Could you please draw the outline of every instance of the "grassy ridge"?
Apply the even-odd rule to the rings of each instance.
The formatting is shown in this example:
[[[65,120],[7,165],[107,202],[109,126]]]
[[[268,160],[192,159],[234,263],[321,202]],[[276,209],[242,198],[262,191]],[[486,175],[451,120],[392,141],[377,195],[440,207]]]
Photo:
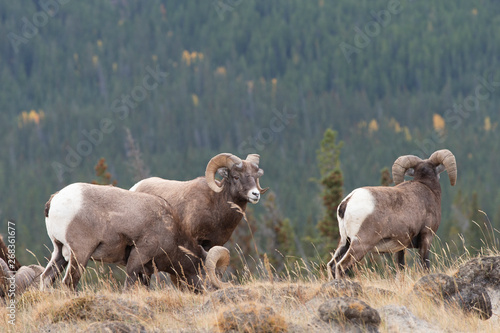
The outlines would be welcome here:
[[[154,332],[210,332],[231,327],[232,323],[227,311],[240,308],[256,312],[271,311],[266,318],[276,332],[283,330],[297,332],[323,329],[328,328],[318,318],[318,307],[326,300],[320,289],[328,280],[322,265],[311,263],[306,267],[305,263],[299,261],[278,277],[269,264],[259,261],[261,267],[255,274],[246,274],[244,279],[237,283],[235,275],[227,276],[237,288],[235,293],[234,288],[226,289],[227,293],[220,291],[197,294],[177,289],[168,284],[155,283],[152,289],[137,287],[125,292],[121,291],[121,284],[102,267],[88,269],[77,293],[67,291],[57,285],[47,293],[32,289],[17,298],[16,321],[14,327],[8,324],[8,308],[0,308],[1,326],[1,331],[31,332],[36,331],[47,332],[104,331],[104,327],[116,329],[126,326],[133,331],[138,331],[142,328]],[[467,316],[460,310],[442,306],[429,299],[414,296],[411,292],[414,285],[425,273],[416,265],[410,265],[406,271],[397,273],[389,260],[379,258],[370,264],[357,267],[353,281],[359,283],[364,291],[358,298],[376,309],[389,305],[404,306],[419,319],[424,320],[439,331],[488,332],[497,332],[500,322],[499,309],[492,297],[494,314],[491,319],[484,321],[474,316]],[[458,258],[452,258],[446,244],[434,252],[431,273],[442,273],[453,276],[460,265],[473,258],[467,253]],[[395,322],[382,320],[380,331],[385,332],[394,331]],[[485,255],[500,255],[498,249],[488,249],[483,251]],[[373,288],[380,288],[393,293],[382,293]],[[252,330],[259,331],[261,326],[256,325]],[[238,327],[238,331],[244,331],[244,327]]]

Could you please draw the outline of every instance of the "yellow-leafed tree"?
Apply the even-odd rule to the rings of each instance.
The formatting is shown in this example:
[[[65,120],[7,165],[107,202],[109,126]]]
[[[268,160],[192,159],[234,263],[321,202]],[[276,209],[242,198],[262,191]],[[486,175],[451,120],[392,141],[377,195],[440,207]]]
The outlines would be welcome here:
[[[378,131],[379,127],[378,122],[374,119],[372,119],[369,124],[368,126],[370,133]]]
[[[484,130],[488,132],[489,131],[492,129],[491,120],[489,116],[487,116],[484,121]]]
[[[434,114],[433,117],[433,126],[436,131],[443,131],[445,128],[445,121],[442,116],[438,114]]]

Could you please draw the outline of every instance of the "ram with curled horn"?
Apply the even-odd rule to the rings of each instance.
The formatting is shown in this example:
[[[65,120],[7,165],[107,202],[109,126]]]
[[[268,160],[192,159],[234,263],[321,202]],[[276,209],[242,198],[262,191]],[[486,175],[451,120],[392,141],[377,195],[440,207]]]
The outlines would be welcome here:
[[[0,235],[0,297],[5,297],[10,293],[15,291],[16,294],[21,294],[32,286],[37,286],[40,280],[40,276],[44,269],[42,266],[34,264],[33,265],[23,266],[18,262],[17,258],[12,258],[8,249],[4,242],[2,237]]]
[[[212,158],[208,163],[205,169],[205,176],[187,181],[168,180],[156,177],[144,179],[133,186],[130,191],[141,192],[155,195],[163,198],[170,203],[178,215],[180,220],[186,231],[193,239],[207,251],[214,246],[223,246],[229,239],[242,218],[248,202],[256,205],[268,188],[262,188],[258,179],[265,173],[259,166],[260,158],[258,154],[249,154],[244,160],[235,155],[228,153],[221,153]],[[217,173],[223,178],[219,181],[215,177]]]
[[[126,289],[138,281],[143,284],[148,285],[152,274],[157,270],[168,272],[179,285],[188,285],[196,291],[204,291],[205,283],[204,274],[211,282],[208,287],[222,288],[225,284],[216,276],[216,271],[223,271],[229,263],[229,250],[220,246],[214,246],[207,252],[188,235],[171,205],[166,200],[150,194],[130,191],[114,187],[80,183],[75,183],[67,186],[52,196],[46,204],[45,210],[47,231],[54,248],[50,261],[41,276],[40,286],[42,290],[53,284],[62,271],[67,267],[63,283],[71,289],[75,290],[89,259],[126,266],[127,278],[125,282]]]
[[[457,178],[457,167],[455,157],[449,150],[444,149],[435,152],[427,159],[423,160],[417,156],[409,155],[399,157],[394,163],[392,169],[395,187],[363,187],[354,190],[342,201],[337,210],[337,214],[341,239],[337,249],[328,265],[332,276],[336,278],[342,277],[355,263],[360,261],[369,251],[375,251],[381,253],[396,253],[398,265],[402,269],[405,265],[405,248],[417,248],[424,268],[428,270],[430,266],[429,253],[432,240],[440,224],[441,218],[441,187],[439,181],[440,172],[447,171],[451,185],[455,185]],[[409,181],[404,181],[405,174],[414,178]]]

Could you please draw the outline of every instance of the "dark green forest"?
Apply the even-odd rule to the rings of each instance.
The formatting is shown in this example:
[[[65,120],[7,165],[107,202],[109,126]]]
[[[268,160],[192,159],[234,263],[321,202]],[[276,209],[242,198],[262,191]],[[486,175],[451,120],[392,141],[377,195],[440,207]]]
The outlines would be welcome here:
[[[353,1],[243,0],[191,1],[150,1],[128,0],[90,1],[48,0],[44,1],[1,1],[0,6],[0,117],[0,232],[5,235],[8,221],[16,221],[17,255],[22,262],[35,262],[28,247],[44,265],[52,249],[44,225],[44,205],[52,193],[73,182],[96,180],[94,166],[104,157],[110,174],[119,187],[128,188],[143,176],[152,175],[170,179],[186,180],[203,175],[208,160],[220,152],[230,152],[244,158],[249,153],[261,154],[262,186],[269,186],[274,193],[251,208],[256,235],[269,217],[285,222],[307,254],[315,252],[310,240],[317,236],[317,224],[325,214],[317,155],[324,133],[329,127],[338,133],[337,140],[343,142],[337,167],[342,171],[344,196],[356,187],[380,184],[381,170],[391,165],[398,156],[412,154],[425,158],[437,149],[448,148],[455,154],[458,166],[458,185],[451,187],[446,174],[442,174],[442,222],[438,234],[442,242],[461,242],[459,235],[464,234],[466,246],[477,249],[481,244],[477,224],[490,223],[500,230],[500,118],[500,2],[489,0],[400,1],[394,0]],[[245,222],[238,227],[238,234],[249,233]]]

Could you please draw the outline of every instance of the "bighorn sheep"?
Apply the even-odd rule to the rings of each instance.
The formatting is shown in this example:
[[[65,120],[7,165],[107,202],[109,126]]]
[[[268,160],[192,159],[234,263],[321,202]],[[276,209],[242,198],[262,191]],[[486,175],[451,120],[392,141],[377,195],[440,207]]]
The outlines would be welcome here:
[[[35,285],[39,282],[40,276],[44,270],[43,266],[37,265],[22,266],[16,271],[12,271],[4,260],[0,257],[0,277],[1,281],[0,290],[0,297],[4,297],[14,292],[17,294],[23,293],[26,289],[32,285]]]
[[[339,278],[356,262],[360,261],[366,253],[374,249],[381,253],[386,252],[397,253],[398,265],[402,268],[405,264],[404,256],[406,248],[418,248],[424,268],[429,269],[429,251],[432,239],[439,226],[441,218],[441,189],[439,181],[439,174],[446,170],[448,174],[451,185],[455,185],[457,177],[457,170],[455,156],[448,150],[444,149],[434,152],[428,159],[424,160],[412,155],[401,156],[394,163],[392,169],[393,177],[396,187],[366,187],[355,189],[342,201],[337,210],[337,214],[341,239],[332,259],[328,264],[334,277]],[[404,182],[404,174],[413,176],[413,180]]]
[[[245,161],[230,153],[221,153],[211,159],[206,167],[205,176],[188,181],[182,181],[166,180],[155,177],[144,179],[133,186],[130,191],[144,192],[162,197],[173,206],[188,234],[193,238],[207,251],[214,246],[221,246],[226,243],[242,218],[242,214],[233,208],[230,203],[236,204],[244,213],[248,201],[256,205],[260,198],[267,190],[260,187],[259,178],[265,173],[259,167],[259,155],[255,154],[248,155]],[[223,178],[220,182],[215,179],[215,174],[217,170]]]
[[[54,248],[50,261],[42,275],[40,287],[43,290],[54,281],[63,269],[69,265],[62,283],[74,290],[89,259],[125,265],[127,276],[125,288],[130,287],[138,278],[146,285],[155,268],[178,276],[196,289],[200,288],[199,268],[204,265],[213,285],[220,288],[223,284],[215,275],[216,268],[225,269],[229,262],[229,251],[222,247],[214,247],[207,253],[188,236],[170,206],[164,199],[150,194],[134,192],[110,186],[76,183],[67,186],[50,198],[45,207],[46,225],[48,234],[53,244]]]
[[[4,297],[13,292],[19,294],[26,290],[29,286],[38,282],[40,276],[44,269],[42,266],[37,265],[21,266],[15,257],[13,260],[9,255],[8,249],[4,242],[2,237],[0,235],[0,297]]]

